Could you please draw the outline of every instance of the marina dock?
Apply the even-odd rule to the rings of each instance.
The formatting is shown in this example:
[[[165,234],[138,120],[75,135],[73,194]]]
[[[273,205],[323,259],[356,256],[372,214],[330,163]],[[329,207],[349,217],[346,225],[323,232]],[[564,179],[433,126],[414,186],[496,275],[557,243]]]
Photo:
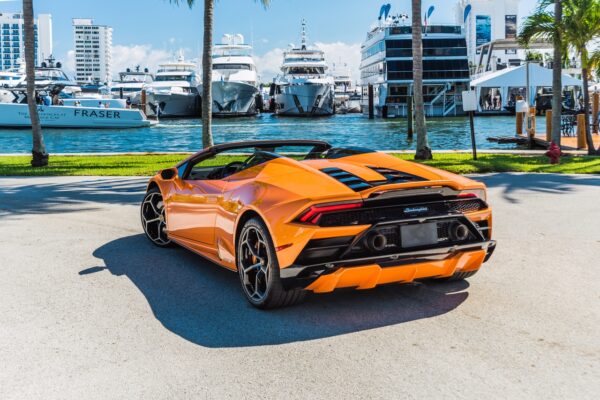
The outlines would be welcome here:
[[[584,138],[583,146],[578,146],[578,136],[561,136],[561,148],[564,150],[578,150],[588,148]],[[537,147],[548,147],[550,143],[547,139],[545,134],[536,133],[534,140]],[[600,146],[600,135],[596,133],[591,135],[592,137],[595,148],[599,148],[597,147]]]

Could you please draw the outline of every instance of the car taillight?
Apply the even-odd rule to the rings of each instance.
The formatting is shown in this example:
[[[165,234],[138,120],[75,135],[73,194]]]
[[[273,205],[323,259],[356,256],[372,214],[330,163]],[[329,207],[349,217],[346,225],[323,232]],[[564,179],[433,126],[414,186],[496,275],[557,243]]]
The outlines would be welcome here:
[[[469,190],[464,190],[459,193],[457,197],[461,199],[475,198],[479,198],[484,201],[487,201],[487,198],[485,189],[471,189]]]
[[[336,212],[346,210],[362,207],[363,203],[361,202],[354,202],[350,203],[324,204],[310,206],[305,212],[303,212],[300,216],[298,220],[301,222],[311,224],[317,224],[319,220],[324,213]]]

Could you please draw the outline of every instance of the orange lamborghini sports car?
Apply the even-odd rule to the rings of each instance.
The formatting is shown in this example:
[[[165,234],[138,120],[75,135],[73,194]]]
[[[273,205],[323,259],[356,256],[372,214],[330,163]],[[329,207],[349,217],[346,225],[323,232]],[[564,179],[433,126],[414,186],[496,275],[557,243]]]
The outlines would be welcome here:
[[[486,201],[486,190],[483,184],[458,175],[399,159],[390,155],[358,147],[336,148],[323,141],[301,140],[272,140],[221,144],[206,149],[186,159],[173,168],[163,170],[150,179],[141,208],[142,225],[147,236],[157,246],[180,245],[238,273],[244,295],[252,305],[261,308],[272,308],[290,305],[300,301],[308,291],[320,293],[346,287],[368,289],[382,284],[410,282],[427,278],[463,279],[473,275],[492,254],[496,243],[491,239],[492,213]]]

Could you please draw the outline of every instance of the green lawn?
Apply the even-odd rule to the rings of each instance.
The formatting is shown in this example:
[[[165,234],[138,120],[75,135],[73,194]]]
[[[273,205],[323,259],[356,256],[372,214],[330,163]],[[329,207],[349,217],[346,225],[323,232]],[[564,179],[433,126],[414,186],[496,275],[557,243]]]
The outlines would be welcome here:
[[[95,176],[149,176],[161,169],[173,166],[179,161],[185,158],[185,155],[125,155],[103,156],[50,156],[50,163],[48,167],[40,168],[30,168],[30,156],[0,156],[0,176],[47,176],[70,175]],[[529,156],[506,154],[480,154],[477,161],[472,160],[470,154],[434,154],[434,160],[425,162],[428,165],[457,173],[520,172],[582,173],[600,173],[600,157],[576,156],[562,157],[560,165],[550,165],[546,156]],[[413,154],[395,154],[399,158],[412,160]],[[216,163],[223,163],[223,159],[216,159]]]

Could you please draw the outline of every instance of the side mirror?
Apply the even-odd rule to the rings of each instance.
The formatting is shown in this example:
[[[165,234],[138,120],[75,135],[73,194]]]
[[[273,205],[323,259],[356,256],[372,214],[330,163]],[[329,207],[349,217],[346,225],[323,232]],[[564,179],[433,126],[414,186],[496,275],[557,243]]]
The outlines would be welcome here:
[[[172,180],[176,177],[177,177],[178,172],[177,168],[168,168],[170,169],[165,169],[160,172],[160,175],[163,180]]]

